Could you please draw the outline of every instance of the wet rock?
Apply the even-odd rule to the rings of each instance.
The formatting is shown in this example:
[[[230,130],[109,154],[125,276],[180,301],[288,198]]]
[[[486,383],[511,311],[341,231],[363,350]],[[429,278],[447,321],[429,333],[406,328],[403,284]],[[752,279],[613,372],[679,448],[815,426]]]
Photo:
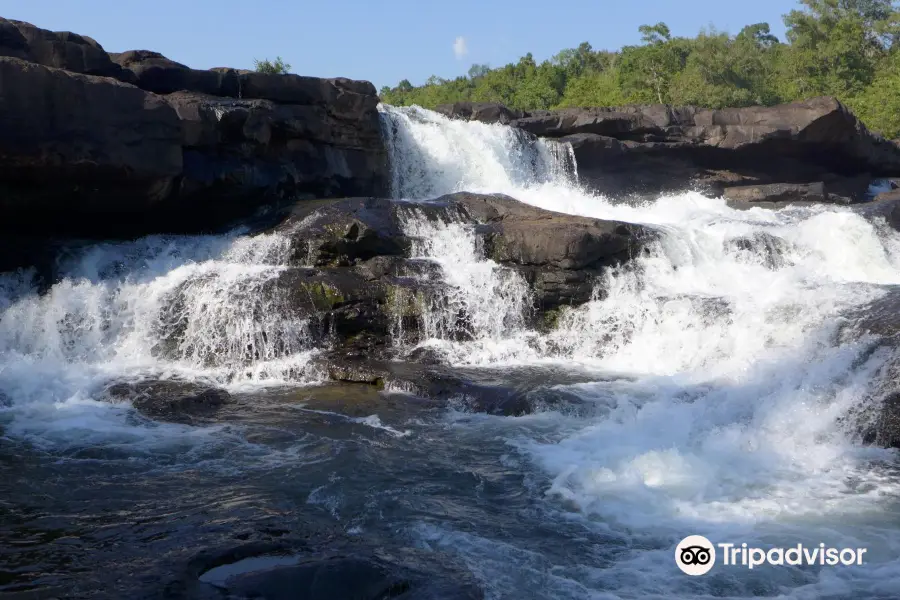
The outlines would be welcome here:
[[[509,108],[499,103],[458,102],[451,104],[444,104],[436,106],[435,111],[451,118],[458,118],[478,121],[491,124],[495,123],[508,124],[514,120],[524,118],[525,112]]]
[[[891,227],[895,230],[900,231],[900,190],[892,190],[892,191],[879,194],[872,202],[854,206],[853,211],[869,219],[882,219]]]
[[[391,380],[392,376],[390,367],[385,363],[366,359],[361,356],[348,357],[344,356],[338,359],[333,354],[325,359],[328,364],[326,368],[330,379],[337,382],[368,384],[380,389],[385,388],[385,382]]]
[[[605,268],[626,263],[647,249],[658,235],[653,229],[638,225],[555,213],[522,203],[508,196],[458,193],[419,203],[367,198],[301,203],[295,206],[275,229],[291,238],[290,260],[294,264],[338,269],[350,266],[360,279],[355,285],[369,294],[376,294],[375,303],[388,309],[387,313],[403,320],[405,330],[416,330],[416,318],[424,305],[440,304],[443,277],[440,267],[433,261],[411,258],[417,240],[410,237],[406,223],[418,219],[471,226],[486,257],[519,273],[531,285],[538,311],[551,310],[563,305],[581,304],[591,299],[597,279]],[[460,314],[458,331],[464,336],[466,315]]]
[[[895,287],[882,297],[857,310],[855,314],[851,315],[841,333],[843,339],[857,340],[862,335],[876,336],[877,340],[871,347],[870,352],[889,352],[889,356],[881,370],[874,379],[870,401],[855,408],[848,416],[850,426],[859,431],[863,442],[889,448],[900,448],[900,288]]]
[[[407,354],[406,359],[407,361],[423,365],[437,365],[445,363],[445,356],[440,350],[434,347],[424,346],[422,347],[417,347]]]
[[[773,270],[784,267],[787,263],[785,256],[790,247],[787,241],[782,238],[763,232],[758,232],[752,235],[733,238],[726,240],[724,244],[726,251],[740,255],[743,259],[749,262],[760,262],[768,268]]]
[[[231,395],[226,391],[218,388],[210,388],[194,382],[158,380],[127,383],[117,383],[106,388],[105,392],[112,399],[118,401],[130,401],[133,407],[141,413],[153,419],[180,422],[191,422],[194,418],[213,417],[220,409],[233,402]]]
[[[477,230],[484,236],[484,248],[488,257],[519,272],[533,289],[537,308],[541,311],[556,309],[561,306],[582,304],[590,300],[602,269],[627,263],[646,250],[658,235],[652,228],[623,222],[599,220],[556,213],[521,203],[507,196],[495,195],[456,194],[443,198],[448,202],[456,203],[480,223],[485,224]]]
[[[862,307],[849,317],[850,327],[858,334],[863,333],[875,335],[886,340],[896,340],[900,343],[900,287],[893,286],[884,296]]]
[[[513,263],[525,266],[540,266],[570,271],[619,264],[632,258],[646,241],[640,235],[642,227],[621,222],[594,220],[564,215],[542,215],[543,218],[529,219],[506,218],[491,226],[487,241],[486,255],[499,263]]]
[[[761,203],[786,203],[807,202],[811,203],[832,201],[831,197],[827,192],[823,182],[817,182],[806,184],[777,184],[731,187],[725,188],[724,195],[731,207],[746,207],[755,206]]]
[[[165,586],[166,597],[194,600],[202,598],[220,598],[225,593],[229,598],[278,600],[283,599],[324,600],[338,599],[381,600],[388,598],[415,600],[480,600],[485,596],[471,574],[456,565],[452,559],[408,549],[385,552],[363,540],[349,540],[337,535],[325,537],[317,535],[306,539],[284,536],[279,539],[246,543],[236,547],[202,552],[190,561],[183,578]]]
[[[522,416],[550,406],[557,410],[564,406],[580,411],[584,403],[576,395],[557,388],[558,385],[596,381],[596,375],[552,367],[522,367],[502,369],[473,369],[446,366],[440,353],[426,347],[415,350],[403,360],[366,360],[362,358],[344,360],[333,355],[325,355],[320,359],[328,363],[325,369],[333,381],[368,384],[389,392],[401,392],[444,404],[450,403],[466,411],[509,416]]]
[[[874,427],[874,443],[880,447],[900,449],[900,393],[895,393],[885,398],[880,407],[879,414]]]
[[[402,222],[406,207],[390,200],[371,198],[357,198],[332,202],[300,203],[276,230],[282,232],[289,232],[296,240],[292,247],[292,261],[296,264],[316,266],[348,266],[380,256],[406,256],[412,243],[403,231]]]

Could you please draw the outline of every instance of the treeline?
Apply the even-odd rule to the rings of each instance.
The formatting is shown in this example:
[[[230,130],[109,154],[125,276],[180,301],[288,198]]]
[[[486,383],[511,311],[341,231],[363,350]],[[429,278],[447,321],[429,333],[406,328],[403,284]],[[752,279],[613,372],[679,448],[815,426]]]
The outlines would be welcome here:
[[[614,106],[635,103],[663,103],[714,108],[777,104],[823,95],[835,96],[852,108],[869,127],[892,139],[900,136],[900,8],[892,0],[800,0],[801,7],[785,15],[786,41],[773,36],[767,23],[747,25],[737,35],[705,30],[693,38],[673,37],[664,22],[640,27],[642,43],[615,51],[595,51],[587,42],[538,64],[529,52],[516,63],[493,69],[486,65],[472,65],[467,76],[446,80],[434,76],[418,88],[405,79],[394,88],[384,87],[379,94],[384,102],[395,105],[418,105],[431,108],[439,104],[461,101],[498,102],[523,110],[584,106]]]

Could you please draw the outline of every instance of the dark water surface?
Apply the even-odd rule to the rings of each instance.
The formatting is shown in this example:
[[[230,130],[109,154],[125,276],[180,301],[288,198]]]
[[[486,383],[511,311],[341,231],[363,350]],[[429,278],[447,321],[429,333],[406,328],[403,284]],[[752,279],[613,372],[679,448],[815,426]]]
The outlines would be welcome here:
[[[511,540],[507,551],[526,556],[533,551],[535,566],[523,565],[505,576],[519,580],[519,590],[552,576],[549,561],[574,565],[596,541],[577,543],[579,524],[545,522],[538,514],[546,510],[532,492],[548,483],[532,479],[507,443],[509,430],[485,436],[477,423],[506,418],[460,413],[408,395],[381,393],[367,386],[340,385],[314,389],[285,389],[237,395],[239,402],[217,417],[214,434],[200,443],[176,439],[150,452],[131,452],[127,446],[73,447],[48,453],[5,437],[0,444],[0,540],[0,598],[62,597],[113,598],[176,595],[199,574],[191,572],[191,560],[205,551],[235,549],[249,543],[307,540],[324,554],[346,547],[398,554],[420,551],[415,557],[435,572],[452,572],[463,564],[440,551],[447,543],[483,544],[486,532],[500,544]],[[202,584],[190,594],[212,591]],[[145,422],[147,428],[171,427]]]

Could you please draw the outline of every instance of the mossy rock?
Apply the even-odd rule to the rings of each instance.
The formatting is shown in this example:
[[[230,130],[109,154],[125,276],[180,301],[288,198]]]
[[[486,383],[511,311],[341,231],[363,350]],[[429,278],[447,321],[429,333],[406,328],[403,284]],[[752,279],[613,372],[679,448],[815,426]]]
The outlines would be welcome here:
[[[319,281],[299,282],[300,286],[308,295],[314,308],[321,311],[328,311],[346,302],[344,295],[335,287],[329,284]]]

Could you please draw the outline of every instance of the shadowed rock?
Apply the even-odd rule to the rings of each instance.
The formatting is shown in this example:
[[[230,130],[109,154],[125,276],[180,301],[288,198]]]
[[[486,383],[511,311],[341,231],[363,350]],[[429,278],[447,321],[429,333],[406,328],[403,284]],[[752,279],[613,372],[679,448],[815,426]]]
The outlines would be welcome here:
[[[153,419],[191,423],[194,419],[214,416],[223,407],[233,402],[229,393],[222,389],[206,387],[199,383],[173,380],[157,380],[131,383],[119,383],[109,386],[105,391],[110,398],[119,401],[130,401],[133,407],[141,413]]]
[[[381,133],[377,93],[370,82],[258,73],[232,69],[195,70],[147,49],[109,55],[91,38],[67,32],[53,33],[22,22],[0,19],[0,130],[0,232],[84,237],[125,238],[152,233],[192,233],[220,231],[263,210],[299,199],[388,194],[388,163]]]
[[[77,73],[110,77],[116,78],[127,83],[135,83],[132,73],[112,61],[101,45],[90,37],[68,32],[54,32],[42,29],[25,22],[0,18],[0,56],[8,56],[50,67],[58,68]]]

